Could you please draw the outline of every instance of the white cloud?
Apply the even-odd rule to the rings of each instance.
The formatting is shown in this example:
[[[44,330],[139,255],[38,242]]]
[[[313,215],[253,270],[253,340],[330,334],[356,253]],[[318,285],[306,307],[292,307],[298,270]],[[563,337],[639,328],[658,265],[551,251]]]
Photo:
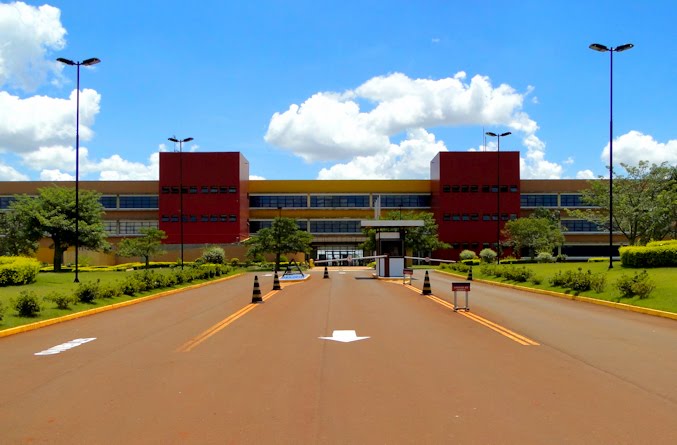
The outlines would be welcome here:
[[[249,180],[265,180],[266,178],[261,176],[255,175],[250,175],[249,178]]]
[[[574,162],[573,156],[572,158],[571,156],[567,158],[563,163],[567,165],[572,165]]]
[[[72,175],[63,172],[58,169],[45,169],[40,172],[40,181],[74,181],[75,179],[74,175]]]
[[[359,156],[346,163],[336,165],[321,170],[318,175],[318,179],[349,179],[360,178],[383,179],[421,179],[429,177],[430,161],[439,151],[448,151],[443,141],[435,141],[435,136],[420,127],[407,133],[407,139],[398,144],[391,144],[387,150],[370,156]]]
[[[43,96],[35,96],[24,99],[11,95],[4,91],[0,91],[0,151],[6,151],[18,153],[25,153],[37,150],[42,146],[47,147],[57,145],[73,144],[75,140],[76,114],[76,90],[72,90],[69,99],[62,99]],[[100,94],[91,89],[84,89],[80,95],[80,141],[90,140],[94,133],[91,128],[100,109]]]
[[[29,180],[29,177],[18,171],[12,167],[4,164],[0,162],[0,181],[24,181]]]
[[[87,171],[99,172],[99,180],[157,180],[159,177],[159,153],[155,152],[150,155],[148,164],[133,162],[123,159],[117,154],[97,162],[92,163],[87,166]]]
[[[287,111],[273,114],[264,140],[291,152],[308,162],[323,161],[343,161],[333,167],[322,169],[319,178],[398,177],[407,170],[413,170],[410,177],[428,176],[430,160],[436,152],[422,163],[419,170],[412,169],[419,163],[402,163],[400,159],[408,159],[408,155],[398,153],[407,144],[421,143],[430,147],[429,137],[435,140],[435,135],[428,129],[441,126],[503,126],[522,134],[527,151],[523,170],[529,174],[560,178],[563,169],[560,165],[545,160],[545,145],[535,134],[539,125],[522,110],[524,98],[535,89],[530,86],[523,95],[505,83],[493,88],[489,77],[476,75],[468,83],[466,73],[461,71],[452,77],[437,80],[427,79],[412,79],[400,73],[374,77],[351,91],[316,93],[300,105],[292,104]],[[399,145],[393,144],[390,139],[404,133],[408,133],[408,140]],[[496,145],[490,141],[487,150],[493,150]],[[360,105],[373,104],[371,109]],[[375,163],[375,167],[366,166],[370,162]]]
[[[576,177],[576,179],[595,179],[595,175],[594,174],[591,170],[587,169],[577,172]]]
[[[633,130],[619,137],[614,140],[613,148],[614,166],[624,163],[630,165],[636,165],[641,161],[648,161],[651,163],[659,164],[666,161],[672,165],[677,165],[677,139],[670,140],[664,144],[657,141],[650,135],[646,135],[638,131]],[[603,150],[601,158],[608,167],[609,153],[609,144],[607,144]]]
[[[54,171],[58,170],[75,171],[75,149],[71,146],[56,146],[41,146],[38,150],[31,152],[22,155],[22,163],[34,170],[44,170]],[[87,159],[88,150],[84,147],[80,147],[80,160]]]
[[[60,10],[52,6],[46,5],[36,7],[28,5],[22,2],[0,3],[0,61],[0,86],[7,84],[11,87],[21,89],[25,91],[33,91],[46,80],[49,73],[59,72],[61,68],[57,63],[46,58],[47,51],[64,49],[66,32],[60,21]]]

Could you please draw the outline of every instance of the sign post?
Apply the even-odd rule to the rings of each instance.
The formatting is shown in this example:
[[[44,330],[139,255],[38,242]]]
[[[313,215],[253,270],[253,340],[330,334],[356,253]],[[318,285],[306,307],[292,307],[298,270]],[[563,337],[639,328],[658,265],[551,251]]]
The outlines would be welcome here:
[[[413,269],[409,268],[404,268],[403,271],[403,284],[406,284],[406,277],[409,276],[409,284],[411,284],[412,280],[413,273]]]
[[[468,296],[470,289],[470,282],[452,282],[452,289],[454,296],[454,311],[463,310],[470,311],[469,307]],[[457,292],[464,291],[465,293],[465,306],[460,308],[457,304]]]

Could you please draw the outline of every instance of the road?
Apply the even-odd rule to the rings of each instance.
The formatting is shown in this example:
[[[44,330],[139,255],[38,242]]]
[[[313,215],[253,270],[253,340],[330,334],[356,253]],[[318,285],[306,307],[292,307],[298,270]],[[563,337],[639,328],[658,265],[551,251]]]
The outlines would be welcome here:
[[[457,279],[431,272],[432,299],[401,284],[368,279],[369,272],[345,269],[323,280],[321,269],[312,272],[313,278],[272,293],[272,277],[258,275],[265,303],[251,306],[253,274],[144,303],[0,339],[0,444],[231,444],[336,444],[377,443],[398,444],[445,443],[468,444],[677,444],[677,325],[676,321],[475,283],[470,294],[470,313],[452,311],[445,302],[453,301],[450,282]],[[320,338],[333,336],[335,331],[354,331],[362,340],[344,343]],[[422,288],[423,272],[417,271],[413,285]]]

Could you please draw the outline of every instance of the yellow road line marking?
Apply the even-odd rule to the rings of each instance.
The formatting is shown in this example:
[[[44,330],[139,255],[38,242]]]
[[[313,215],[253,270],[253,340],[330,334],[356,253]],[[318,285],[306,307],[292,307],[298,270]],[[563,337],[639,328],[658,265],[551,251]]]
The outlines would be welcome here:
[[[522,335],[473,313],[465,311],[458,311],[459,314],[464,316],[471,320],[476,322],[524,346],[539,346],[539,343],[527,337]],[[453,304],[445,300],[434,295],[430,294],[431,295],[422,295],[429,299],[452,310],[456,309]],[[405,287],[420,294],[421,291],[417,288],[410,285],[405,285]]]
[[[257,303],[250,303],[250,304],[242,308],[236,312],[230,315],[223,320],[216,324],[197,336],[187,342],[178,349],[177,352],[188,352],[235,321],[243,316],[250,311],[257,307]],[[273,295],[279,291],[272,291],[261,298],[265,301],[273,296]]]

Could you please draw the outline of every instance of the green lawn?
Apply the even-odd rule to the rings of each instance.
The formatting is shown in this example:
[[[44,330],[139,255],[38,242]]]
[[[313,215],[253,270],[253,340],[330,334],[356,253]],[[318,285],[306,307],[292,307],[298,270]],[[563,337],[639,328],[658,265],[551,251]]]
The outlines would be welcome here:
[[[31,318],[19,317],[11,304],[10,300],[17,297],[21,291],[33,291],[40,299],[52,291],[58,291],[65,294],[70,294],[76,289],[77,285],[74,281],[75,274],[71,272],[61,273],[43,272],[38,274],[36,281],[28,285],[0,287],[0,304],[5,307],[4,317],[0,321],[0,330],[1,330],[49,319],[71,314],[78,312],[142,297],[173,289],[185,287],[205,282],[205,280],[196,280],[169,288],[157,289],[139,293],[132,297],[125,295],[116,298],[98,299],[92,304],[79,303],[72,305],[69,310],[57,309],[53,302],[42,301],[42,309],[39,316]],[[128,272],[79,272],[79,279],[81,283],[100,280],[102,284],[123,280]],[[242,272],[242,269],[235,269],[226,275],[232,275]],[[153,269],[157,273],[164,273],[170,269]]]
[[[508,281],[504,279],[491,276],[483,276],[480,265],[473,267],[473,278],[478,279],[508,283],[526,287],[541,289],[563,293],[583,296],[591,298],[616,302],[642,307],[677,313],[677,268],[650,268],[646,269],[651,279],[657,285],[649,298],[641,299],[637,297],[629,298],[621,298],[619,293],[613,284],[623,275],[633,276],[635,272],[640,272],[644,269],[623,268],[619,262],[614,263],[614,269],[608,269],[608,262],[576,263],[519,264],[514,267],[526,267],[534,271],[536,277],[541,278],[541,283],[537,285],[530,282],[522,283]],[[559,271],[578,270],[579,267],[584,273],[589,270],[593,273],[605,273],[607,282],[605,292],[599,293],[591,290],[578,293],[568,289],[550,286],[549,279]]]

